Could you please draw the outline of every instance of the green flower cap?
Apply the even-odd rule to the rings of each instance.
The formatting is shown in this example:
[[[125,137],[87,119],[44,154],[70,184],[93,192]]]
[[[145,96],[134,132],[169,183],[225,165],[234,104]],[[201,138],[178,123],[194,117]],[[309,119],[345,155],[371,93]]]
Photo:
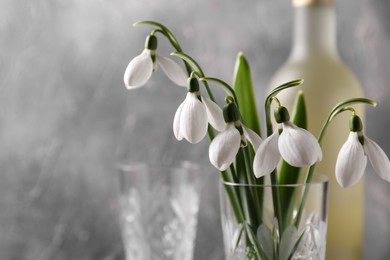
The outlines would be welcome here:
[[[199,91],[199,85],[198,81],[196,77],[190,77],[189,79],[188,77],[187,84],[187,88],[188,92],[192,92],[191,93]]]
[[[359,132],[363,130],[363,124],[359,116],[355,115],[351,115],[349,123],[350,131],[355,132]]]
[[[240,114],[238,109],[235,103],[227,103],[223,109],[223,114],[225,122],[228,123],[238,121],[240,118]]]
[[[156,50],[157,48],[157,37],[153,35],[148,35],[145,42],[145,48],[151,50]]]
[[[283,123],[290,120],[290,118],[288,110],[283,106],[279,106],[274,110],[274,114],[276,122],[279,123]]]

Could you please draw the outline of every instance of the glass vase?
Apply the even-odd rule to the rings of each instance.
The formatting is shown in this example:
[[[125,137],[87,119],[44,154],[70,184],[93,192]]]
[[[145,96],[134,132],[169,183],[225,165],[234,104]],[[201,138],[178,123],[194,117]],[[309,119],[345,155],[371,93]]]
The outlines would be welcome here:
[[[286,185],[252,185],[235,183],[221,182],[220,189],[221,219],[224,243],[225,260],[241,260],[248,259],[252,260],[263,259],[269,260],[320,259],[325,259],[327,220],[327,201],[328,181],[326,177],[321,175],[314,175],[311,182]]]
[[[192,260],[193,256],[199,206],[199,167],[189,162],[183,162],[175,166],[153,165],[145,163],[121,166],[119,174],[120,200],[122,210],[121,218],[122,236],[127,260],[156,260]]]

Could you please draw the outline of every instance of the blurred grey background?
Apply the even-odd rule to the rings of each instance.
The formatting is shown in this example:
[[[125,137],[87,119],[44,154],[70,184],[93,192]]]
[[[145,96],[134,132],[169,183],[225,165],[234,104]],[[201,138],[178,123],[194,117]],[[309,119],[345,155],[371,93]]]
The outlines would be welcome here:
[[[243,0],[239,1],[205,0],[192,1],[184,0],[115,0],[111,1],[91,0],[44,1],[0,0],[0,245],[0,259],[5,260],[105,260],[124,259],[117,218],[115,164],[119,161],[190,159],[204,164],[201,208],[195,260],[223,258],[217,190],[218,173],[208,165],[207,140],[195,146],[174,140],[172,129],[173,115],[185,96],[185,90],[174,86],[159,70],[144,88],[126,92],[123,83],[123,72],[129,61],[142,51],[145,37],[152,27],[147,26],[131,27],[136,20],[157,20],[171,28],[181,42],[185,51],[197,59],[207,75],[221,78],[231,83],[236,54],[242,50],[251,64],[258,102],[262,102],[265,89],[272,74],[286,59],[291,45],[292,11],[289,0]],[[338,45],[342,57],[362,82],[367,96],[380,102],[377,109],[368,111],[367,128],[368,135],[382,145],[383,149],[390,155],[389,127],[390,69],[390,0],[338,0],[336,4],[338,20]],[[366,175],[366,226],[365,259],[390,259],[390,187],[370,171]],[[164,40],[160,40],[159,53],[167,56],[172,50]]]

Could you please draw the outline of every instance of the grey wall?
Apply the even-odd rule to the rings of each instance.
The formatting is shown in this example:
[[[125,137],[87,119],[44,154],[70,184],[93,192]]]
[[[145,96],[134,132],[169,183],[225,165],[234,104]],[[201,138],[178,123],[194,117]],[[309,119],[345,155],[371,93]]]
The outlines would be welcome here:
[[[167,160],[192,159],[208,165],[207,142],[192,146],[174,139],[171,128],[174,112],[184,97],[183,90],[173,86],[159,70],[146,87],[130,92],[125,90],[122,80],[123,71],[131,58],[142,51],[145,36],[150,30],[147,26],[132,28],[134,21],[147,19],[160,21],[170,27],[180,40],[186,52],[197,58],[207,75],[219,77],[228,82],[232,79],[235,57],[239,50],[245,53],[252,67],[253,77],[258,93],[263,93],[271,75],[286,58],[290,49],[292,13],[289,1],[246,0],[238,1],[206,0],[145,0],[117,1],[86,0],[82,1],[0,0],[0,226],[0,259],[55,260],[122,259],[123,255],[117,220],[118,206],[116,200],[114,164],[121,160]],[[356,73],[364,86],[367,96],[376,99],[380,104],[375,113],[368,113],[367,133],[390,154],[390,140],[387,135],[390,124],[389,110],[390,106],[390,2],[385,0],[339,0],[336,5],[338,17],[338,42],[342,57]],[[390,188],[369,170],[366,176],[366,243],[365,254],[367,259],[390,259],[390,221]],[[222,249],[218,210],[217,185],[218,173],[208,166],[203,174],[203,192],[195,259],[222,259]],[[171,50],[161,40],[161,53],[168,54]]]

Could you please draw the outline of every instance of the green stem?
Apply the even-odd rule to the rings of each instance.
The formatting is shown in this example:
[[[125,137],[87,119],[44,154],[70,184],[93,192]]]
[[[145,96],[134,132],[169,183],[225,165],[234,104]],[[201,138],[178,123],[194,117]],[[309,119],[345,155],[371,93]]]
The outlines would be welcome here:
[[[255,174],[254,176],[252,164],[253,166],[253,164],[250,159],[249,148],[250,147],[245,147],[241,150],[243,150],[243,154],[244,158],[246,171],[247,175],[248,184],[252,185],[256,185]],[[259,220],[261,223],[262,216],[261,203],[263,203],[259,201],[259,190],[257,186],[248,186],[248,188],[250,187],[251,189],[251,193],[253,198],[253,202],[254,202],[253,206],[255,210],[256,220],[256,224],[254,227],[258,226]]]
[[[205,75],[203,72],[203,71],[197,62],[190,56],[182,52],[172,52],[171,55],[179,57],[185,61],[195,72],[194,74],[196,74],[204,84],[204,86],[209,98],[213,101],[215,102],[215,100],[211,91],[209,87],[207,82],[201,80]]]
[[[235,92],[232,87],[231,87],[225,82],[217,78],[207,77],[203,77],[199,79],[202,81],[209,81],[217,83],[224,88],[225,91],[234,98],[235,104],[236,104],[238,109],[239,109],[239,106],[237,97],[235,93]]]
[[[367,104],[373,106],[374,108],[377,104],[376,102],[370,99],[364,98],[354,98],[341,102],[334,107],[330,113],[321,130],[318,140],[321,146],[322,141],[328,126],[333,119],[339,114],[347,110],[351,110],[352,109],[346,106],[348,106],[359,103]]]
[[[274,99],[278,100],[275,96],[281,91],[288,88],[295,87],[301,84],[304,81],[301,79],[297,79],[299,80],[294,80],[281,85],[272,90],[265,100],[265,112],[266,120],[267,136],[268,136],[272,135],[273,131],[272,121],[271,118],[270,114],[271,104]]]
[[[306,184],[304,187],[304,189],[299,206],[297,213],[297,215],[295,221],[295,227],[298,228],[302,216],[303,210],[303,208],[305,204],[309,190],[309,188],[307,184],[310,183],[313,175],[316,164],[310,166],[308,170],[306,178],[304,183]]]
[[[265,101],[265,112],[266,122],[267,136],[272,135],[273,131],[273,127],[271,117],[271,104],[277,94],[281,91],[285,89],[297,86],[301,84],[304,80],[299,79],[292,81],[288,82],[277,87],[273,90],[271,92],[267,97]],[[284,229],[284,223],[282,214],[278,188],[277,186],[278,182],[277,177],[277,170],[275,169],[271,174],[272,196],[274,207],[274,213],[278,220],[279,227],[282,233]]]
[[[174,47],[180,51],[182,51],[181,47],[173,33],[165,26],[157,22],[148,20],[144,20],[142,21],[138,21],[133,24],[133,26],[144,24],[152,25],[158,28],[166,34]]]
[[[133,24],[133,26],[141,25],[142,24],[146,24],[154,26],[158,28],[158,29],[152,31],[152,33],[159,32],[163,34],[169,41],[174,48],[179,52],[182,52],[182,49],[178,41],[172,32],[165,26],[157,22],[153,21],[138,21]],[[191,73],[191,68],[188,63],[184,61],[184,62],[188,75]]]
[[[298,80],[294,80],[281,85],[272,90],[266,99],[266,102],[268,102],[268,100],[273,98],[275,96],[281,91],[285,89],[297,86],[303,83],[304,80],[302,79],[296,79]]]
[[[279,198],[279,194],[278,187],[276,186],[278,182],[277,179],[277,171],[275,168],[270,174],[272,188],[271,189],[272,193],[272,197],[274,209],[274,213],[277,218],[280,229],[281,230],[282,230],[283,224],[281,213],[281,206]],[[270,113],[271,99],[267,99],[265,107],[266,126],[267,128],[267,136],[269,136],[273,134],[272,123]]]
[[[247,236],[247,238],[252,245],[249,246],[253,246],[257,256],[256,260],[257,259],[266,259],[265,254],[262,249],[261,245],[259,244],[258,239],[256,235],[252,229],[248,224],[245,224],[245,229]]]
[[[241,208],[241,203],[236,191],[235,186],[229,185],[227,185],[223,183],[232,208],[236,219],[237,223],[243,223],[245,220],[242,207]],[[230,183],[234,183],[231,176],[230,177],[227,171],[222,171],[221,173],[221,177],[224,183],[225,182]],[[234,174],[234,168],[230,169],[232,174]]]

